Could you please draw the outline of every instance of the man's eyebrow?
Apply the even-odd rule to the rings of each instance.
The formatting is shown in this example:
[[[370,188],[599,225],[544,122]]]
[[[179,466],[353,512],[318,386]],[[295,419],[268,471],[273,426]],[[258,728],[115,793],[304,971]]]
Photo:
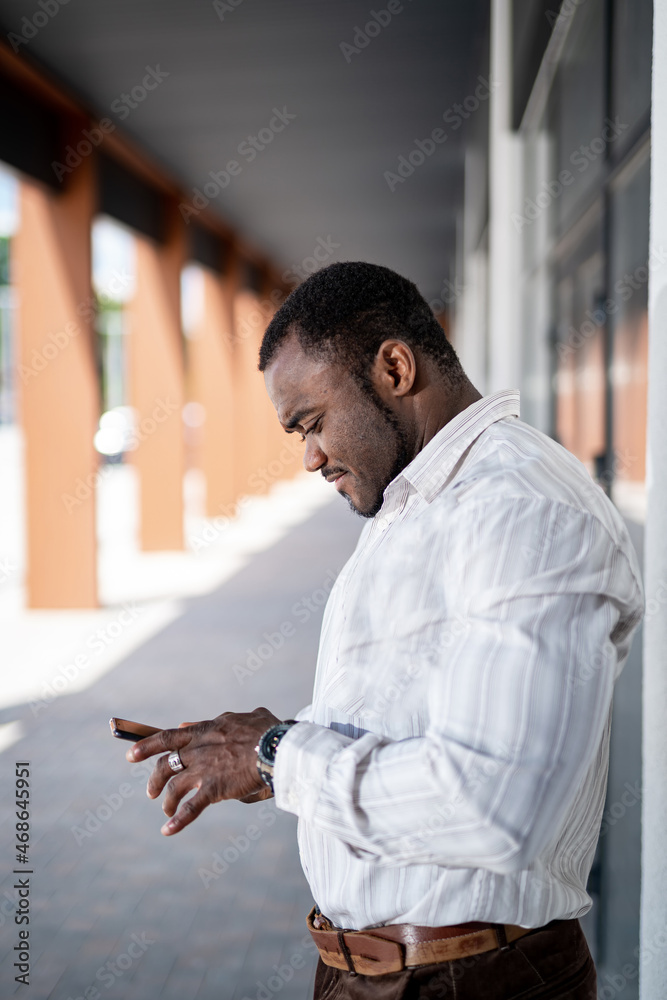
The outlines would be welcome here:
[[[307,415],[313,411],[313,407],[309,407],[297,411],[284,426],[285,430],[293,430]]]

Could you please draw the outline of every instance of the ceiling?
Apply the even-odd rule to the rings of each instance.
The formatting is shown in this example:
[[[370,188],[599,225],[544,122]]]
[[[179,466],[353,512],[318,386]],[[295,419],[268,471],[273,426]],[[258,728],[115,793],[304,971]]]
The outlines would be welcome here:
[[[111,117],[190,191],[235,160],[240,170],[210,205],[282,268],[300,267],[316,248],[326,260],[364,259],[388,265],[416,281],[428,299],[437,297],[449,273],[462,190],[463,151],[469,122],[456,129],[454,112],[445,123],[442,115],[474,92],[478,75],[486,76],[488,64],[488,0],[344,0],[70,0],[48,19],[20,48],[50,70],[101,115]],[[0,0],[0,20],[4,34],[25,32],[25,21],[45,8],[22,0]],[[397,173],[400,156],[406,157],[438,127],[447,135],[404,180],[388,183],[385,172]],[[153,86],[140,101],[131,97],[151,69]],[[251,157],[248,135],[271,140]],[[285,124],[275,117],[274,108],[293,117]],[[59,0],[43,0],[50,11]],[[124,92],[136,107],[123,104]]]

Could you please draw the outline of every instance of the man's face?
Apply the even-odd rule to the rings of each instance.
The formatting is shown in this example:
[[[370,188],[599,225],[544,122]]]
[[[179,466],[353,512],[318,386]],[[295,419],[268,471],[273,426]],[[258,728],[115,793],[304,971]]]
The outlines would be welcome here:
[[[266,387],[282,425],[287,431],[301,433],[306,443],[304,466],[309,471],[319,471],[345,497],[353,510],[364,517],[373,517],[382,506],[384,489],[411,460],[407,433],[395,414],[380,398],[364,391],[341,363],[335,360],[323,360],[305,353],[295,335],[291,335],[282,344],[265,372]]]

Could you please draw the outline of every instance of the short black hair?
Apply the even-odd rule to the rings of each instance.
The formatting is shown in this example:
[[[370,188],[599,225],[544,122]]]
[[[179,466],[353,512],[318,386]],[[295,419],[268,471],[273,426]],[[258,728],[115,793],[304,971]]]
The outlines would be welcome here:
[[[426,301],[412,282],[386,267],[364,262],[336,262],[314,273],[290,294],[268,325],[259,352],[259,370],[264,372],[286,337],[294,332],[305,352],[339,358],[346,362],[352,375],[363,384],[367,382],[370,368],[383,341],[391,338],[400,339],[435,362],[445,381],[453,388],[464,384],[466,377],[456,353]]]

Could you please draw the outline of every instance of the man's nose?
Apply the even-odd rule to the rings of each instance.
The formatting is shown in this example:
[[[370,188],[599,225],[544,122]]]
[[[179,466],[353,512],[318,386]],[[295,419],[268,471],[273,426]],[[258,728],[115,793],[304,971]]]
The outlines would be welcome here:
[[[326,456],[318,445],[312,439],[308,438],[304,455],[303,463],[306,471],[312,472],[316,472],[326,464]]]

